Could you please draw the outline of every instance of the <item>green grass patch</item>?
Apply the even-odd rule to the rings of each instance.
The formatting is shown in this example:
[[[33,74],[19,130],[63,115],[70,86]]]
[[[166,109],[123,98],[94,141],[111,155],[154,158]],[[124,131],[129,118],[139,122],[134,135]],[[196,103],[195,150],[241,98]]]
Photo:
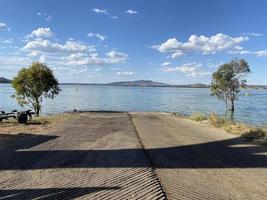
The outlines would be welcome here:
[[[204,121],[208,120],[208,118],[206,114],[202,113],[194,113],[189,117],[191,120],[198,121]]]

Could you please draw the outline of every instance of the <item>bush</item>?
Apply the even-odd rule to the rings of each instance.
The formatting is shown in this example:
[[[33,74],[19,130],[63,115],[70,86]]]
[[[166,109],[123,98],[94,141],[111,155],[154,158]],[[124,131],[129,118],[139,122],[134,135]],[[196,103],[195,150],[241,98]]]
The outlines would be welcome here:
[[[224,118],[220,117],[214,113],[212,113],[209,117],[209,121],[211,125],[215,127],[219,127],[223,126],[226,122],[226,120]]]
[[[246,132],[240,135],[243,137],[250,140],[265,138],[266,137],[266,133],[261,129],[257,128],[258,129],[252,129],[247,132]]]
[[[207,115],[203,113],[193,113],[190,117],[191,120],[198,121],[204,121],[208,119]]]

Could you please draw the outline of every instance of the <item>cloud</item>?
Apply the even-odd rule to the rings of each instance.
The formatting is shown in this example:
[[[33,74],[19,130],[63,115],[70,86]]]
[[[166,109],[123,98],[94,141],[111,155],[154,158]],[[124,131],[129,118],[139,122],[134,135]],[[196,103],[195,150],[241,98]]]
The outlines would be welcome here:
[[[0,23],[0,30],[3,29],[4,29],[8,26],[4,23]]]
[[[93,8],[92,11],[98,14],[102,14],[110,16],[110,18],[115,19],[117,19],[119,17],[111,15],[108,11],[109,10],[105,9]]]
[[[165,66],[170,66],[172,64],[169,62],[165,62],[160,65],[162,66],[164,67]]]
[[[96,13],[104,14],[109,15],[108,10],[106,9],[93,8],[92,10]]]
[[[7,26],[8,25],[2,22],[0,22],[0,31],[3,30],[11,31],[9,30],[11,29]]]
[[[94,50],[93,46],[88,46],[76,41],[67,41],[63,44],[56,43],[51,42],[51,41],[40,38],[38,38],[36,39],[28,42],[22,49],[26,51],[33,51],[49,53],[68,52],[84,52],[90,50],[90,51],[94,51]]]
[[[263,50],[253,51],[247,50],[242,47],[238,46],[237,45],[234,49],[228,52],[229,54],[233,54],[248,55],[256,55],[258,57],[267,57],[267,50]]]
[[[39,28],[37,29],[32,31],[30,35],[29,33],[26,37],[26,39],[33,38],[33,37],[44,38],[50,38],[54,36],[54,34],[51,30],[50,28]]]
[[[207,67],[211,69],[214,68],[216,68],[223,64],[223,62],[218,62],[220,63],[207,63]]]
[[[115,51],[116,50],[113,50],[111,51],[107,53],[106,52],[106,56],[110,58],[115,60],[122,61],[126,60],[128,57],[128,55],[124,53]]]
[[[85,53],[80,53],[72,54],[69,56],[63,58],[62,61],[64,65],[82,66],[85,65],[95,65],[100,66],[112,64],[124,63],[127,60],[128,56],[127,54],[120,52],[118,52],[113,50],[105,54],[105,57],[99,57],[97,53],[93,53],[89,54]]]
[[[172,59],[177,58],[182,56],[185,54],[180,50],[176,50],[176,52],[174,52],[171,56],[171,58],[174,58]]]
[[[211,72],[207,71],[206,71],[201,68],[202,64],[197,62],[193,62],[191,63],[186,63],[180,66],[176,67],[172,67],[168,65],[169,66],[164,66],[162,69],[164,73],[174,73],[176,72],[184,74],[189,77],[193,77],[200,76],[210,75]]]
[[[266,57],[267,55],[267,50],[262,50],[253,52],[252,53],[259,57]]]
[[[242,33],[242,35],[253,36],[259,37],[260,36],[264,36],[264,34],[253,32],[245,32],[247,33]]]
[[[90,37],[97,37],[100,41],[104,41],[107,37],[98,33],[88,33],[87,36]]]
[[[13,39],[9,38],[11,39],[6,39],[0,38],[0,43],[7,44],[11,44],[13,41]]]
[[[152,48],[158,50],[159,52],[166,53],[170,53],[172,58],[176,58],[185,54],[195,52],[193,53],[210,54],[214,54],[220,51],[233,49],[234,47],[243,42],[248,40],[249,38],[246,36],[235,37],[231,37],[222,33],[219,33],[210,37],[209,37],[201,35],[199,36],[195,35],[191,35],[186,42],[181,42],[179,41],[175,38],[171,38],[169,39],[165,42],[161,44],[157,45],[153,45]]]
[[[39,62],[44,63],[48,62],[47,61],[47,56],[46,55],[42,55],[39,60]]]
[[[117,72],[116,75],[121,76],[131,76],[135,74],[137,72],[128,71],[124,71],[126,72]]]
[[[37,15],[44,18],[44,20],[49,21],[52,19],[52,16],[48,14],[40,12],[37,12]]]
[[[127,14],[133,15],[138,13],[138,11],[129,9],[125,11]]]

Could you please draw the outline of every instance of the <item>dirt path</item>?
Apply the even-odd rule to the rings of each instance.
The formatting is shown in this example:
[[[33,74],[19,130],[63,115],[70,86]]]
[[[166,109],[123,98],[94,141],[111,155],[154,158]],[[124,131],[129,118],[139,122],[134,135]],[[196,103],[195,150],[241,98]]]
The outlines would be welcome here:
[[[241,139],[222,131],[209,128],[199,123],[178,118],[169,114],[149,113],[150,114],[140,113],[132,113],[133,121],[144,146],[156,169],[158,176],[170,199],[262,199],[266,199],[267,189],[267,148],[245,143]]]
[[[0,199],[114,199],[165,199],[164,189],[170,199],[264,199],[267,192],[267,155],[266,147],[261,147],[244,143],[240,139],[224,132],[208,128],[188,120],[178,119],[170,114],[150,113],[81,113],[49,133],[27,134],[8,136],[11,143],[6,146],[0,147]]]

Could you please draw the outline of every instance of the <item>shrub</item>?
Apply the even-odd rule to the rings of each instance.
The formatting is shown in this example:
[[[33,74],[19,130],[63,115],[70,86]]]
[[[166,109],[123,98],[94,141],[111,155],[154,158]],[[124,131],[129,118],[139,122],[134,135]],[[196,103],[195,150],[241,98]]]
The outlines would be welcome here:
[[[191,120],[198,121],[204,121],[208,119],[207,115],[203,113],[193,113],[190,117]]]
[[[257,128],[258,129],[252,129],[240,135],[243,137],[250,140],[265,138],[266,137],[266,133],[261,129]]]
[[[209,120],[210,124],[215,127],[219,127],[223,126],[226,122],[226,120],[224,118],[220,117],[214,113],[212,113],[211,115],[210,113]]]

